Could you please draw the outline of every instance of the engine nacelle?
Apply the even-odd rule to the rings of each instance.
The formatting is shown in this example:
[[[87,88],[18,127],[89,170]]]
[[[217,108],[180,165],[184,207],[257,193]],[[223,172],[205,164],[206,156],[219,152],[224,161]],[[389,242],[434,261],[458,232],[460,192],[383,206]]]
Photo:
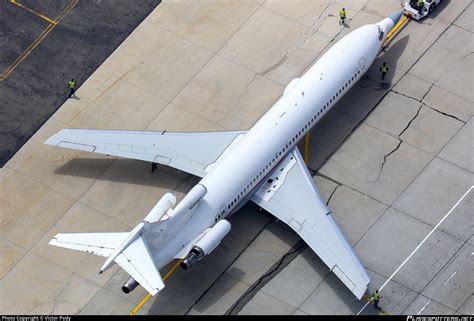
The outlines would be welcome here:
[[[122,291],[127,294],[134,290],[139,284],[136,280],[131,277],[124,283],[124,284],[122,287]]]
[[[145,218],[144,221],[151,223],[153,223],[158,222],[163,215],[171,208],[175,205],[176,201],[176,197],[171,193],[167,193],[163,195],[163,196],[148,214]]]
[[[228,234],[231,229],[231,225],[229,221],[223,219],[221,220],[205,233],[203,237],[198,240],[189,253],[180,265],[184,270],[188,269],[195,263],[202,259],[206,255],[210,254],[220,243],[224,237]]]

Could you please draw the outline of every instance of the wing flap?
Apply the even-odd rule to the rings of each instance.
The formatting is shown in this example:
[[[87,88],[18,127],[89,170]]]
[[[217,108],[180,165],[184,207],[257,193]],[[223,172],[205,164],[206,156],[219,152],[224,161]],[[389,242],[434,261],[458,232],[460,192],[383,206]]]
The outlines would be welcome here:
[[[131,131],[101,130],[73,129],[63,129],[45,141],[45,144],[77,150],[158,163],[176,168],[200,177],[204,177],[208,166],[216,162],[236,138],[242,137],[245,133],[244,131],[212,132],[179,133],[175,132]]]
[[[363,296],[370,281],[364,268],[360,263],[349,244],[335,222],[329,210],[320,196],[298,150],[296,148],[268,175],[267,180],[253,196],[252,201],[286,223],[292,228],[355,295],[359,299]]]

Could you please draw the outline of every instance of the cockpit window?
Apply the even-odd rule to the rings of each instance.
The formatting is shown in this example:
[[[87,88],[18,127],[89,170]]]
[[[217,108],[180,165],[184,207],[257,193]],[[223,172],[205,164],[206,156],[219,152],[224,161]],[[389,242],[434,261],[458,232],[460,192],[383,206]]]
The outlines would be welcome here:
[[[379,41],[382,41],[384,37],[384,33],[380,26],[376,26],[378,27],[379,35]]]

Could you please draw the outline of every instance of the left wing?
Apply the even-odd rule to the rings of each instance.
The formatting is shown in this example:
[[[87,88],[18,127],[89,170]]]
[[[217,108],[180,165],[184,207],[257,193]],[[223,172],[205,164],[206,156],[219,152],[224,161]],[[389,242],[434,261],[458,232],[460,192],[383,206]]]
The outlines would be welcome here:
[[[320,196],[297,148],[295,148],[268,176],[266,182],[256,191],[251,200],[290,226],[311,248],[353,293],[359,300],[364,294],[370,281],[364,268],[360,263],[349,244],[339,229],[325,203]]]
[[[216,162],[229,146],[241,139],[246,132],[242,131],[181,133],[177,132],[133,131],[70,129],[64,129],[47,139],[44,144],[84,151],[152,162],[170,166],[200,177],[204,177],[208,166]]]

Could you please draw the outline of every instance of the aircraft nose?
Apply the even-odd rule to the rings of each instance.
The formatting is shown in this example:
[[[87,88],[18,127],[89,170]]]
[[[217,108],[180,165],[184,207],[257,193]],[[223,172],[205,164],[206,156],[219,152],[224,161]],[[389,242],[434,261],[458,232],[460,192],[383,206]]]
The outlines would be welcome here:
[[[395,26],[401,18],[403,14],[403,11],[401,11],[393,13],[387,17],[391,20],[392,20],[392,21],[394,25]]]

